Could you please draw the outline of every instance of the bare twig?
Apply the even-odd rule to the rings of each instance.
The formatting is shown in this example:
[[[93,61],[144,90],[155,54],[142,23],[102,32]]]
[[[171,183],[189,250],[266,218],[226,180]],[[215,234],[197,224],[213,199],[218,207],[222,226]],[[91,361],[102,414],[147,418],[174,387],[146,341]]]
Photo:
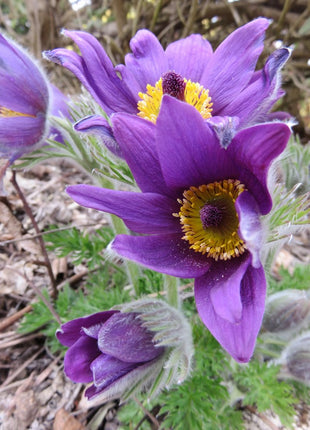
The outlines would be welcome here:
[[[150,413],[136,397],[133,397],[133,399],[139,406],[143,411],[148,418],[149,416],[149,418],[158,429],[160,428],[160,424],[156,418]],[[137,426],[136,429],[138,428]]]
[[[119,37],[122,38],[123,33],[126,22],[126,15],[125,4],[124,0],[114,0],[112,3],[113,10],[116,20],[118,32]]]
[[[31,220],[34,228],[37,234],[37,235],[41,234],[37,223],[30,207],[27,201],[25,196],[19,186],[16,179],[16,172],[13,170],[12,175],[11,182],[15,188],[17,192],[20,199],[22,200],[25,211]],[[57,294],[58,294],[56,286],[56,282],[53,273],[51,265],[45,246],[44,242],[41,236],[38,236],[38,239],[42,252],[46,265],[51,283],[52,289],[52,296],[54,299],[57,298]]]
[[[4,330],[5,329],[20,319],[24,315],[32,310],[32,306],[30,304],[19,311],[8,317],[4,319],[0,322],[0,331]]]
[[[196,16],[198,5],[198,0],[192,0],[192,1],[189,13],[188,18],[186,21],[186,23],[182,33],[182,37],[185,37],[190,34],[191,31],[196,18]]]
[[[9,385],[2,387],[1,385],[0,389],[0,393],[5,392],[3,391],[8,391],[14,388],[19,387],[31,380],[31,376],[27,377],[27,378],[17,381],[14,382]]]
[[[39,386],[50,374],[53,370],[54,370],[55,366],[61,357],[61,354],[59,354],[35,379],[34,386]]]
[[[137,7],[135,8],[135,12],[136,14],[133,21],[132,28],[132,38],[136,33],[140,16],[141,10],[142,10],[143,0],[138,0]]]
[[[0,342],[0,349],[5,349],[11,346],[14,346],[19,344],[24,343],[36,338],[44,336],[39,333],[35,333],[27,336],[22,335],[18,338],[10,341]]]
[[[41,232],[37,234],[20,238],[3,241],[0,242],[0,246],[4,246],[8,244],[20,242],[25,241],[30,241],[35,239],[39,237],[43,237],[45,235],[52,233],[56,233],[60,231],[70,230],[71,229],[75,227],[74,225],[69,225],[71,226],[62,227]],[[79,227],[85,227],[102,226],[106,226],[107,224],[106,222],[102,224],[95,223],[87,224],[80,224]]]
[[[22,275],[27,281],[30,285],[31,287],[40,298],[49,310],[59,324],[60,325],[62,324],[61,320],[59,316],[52,305],[46,298],[42,293],[34,284],[30,279],[28,279],[26,275]]]
[[[43,347],[38,351],[21,365],[21,366],[17,368],[17,370],[8,376],[1,386],[2,387],[8,386],[11,382],[13,382],[16,377],[31,363],[44,351],[45,347]]]
[[[271,421],[271,420],[261,413],[259,413],[255,407],[248,405],[244,408],[248,410],[253,414],[254,414],[260,418],[270,429],[275,430],[280,430],[280,428]]]
[[[284,24],[286,16],[292,4],[292,0],[285,0],[285,2],[279,18],[276,30],[278,37],[284,25]]]
[[[155,25],[158,18],[158,16],[162,6],[162,0],[157,0],[155,6],[154,12],[152,18],[150,26],[150,30],[153,31],[154,31]]]
[[[234,7],[233,3],[229,2],[228,0],[224,0],[224,4],[225,3],[227,7],[230,11],[235,22],[237,26],[240,26],[242,23],[242,21],[239,14],[237,9]]]

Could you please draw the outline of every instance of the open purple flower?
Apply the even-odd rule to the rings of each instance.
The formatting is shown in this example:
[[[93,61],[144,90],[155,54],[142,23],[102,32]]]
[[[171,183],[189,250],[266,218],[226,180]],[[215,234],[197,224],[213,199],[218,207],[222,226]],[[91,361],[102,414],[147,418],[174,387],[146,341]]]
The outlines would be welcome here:
[[[8,162],[0,173],[0,181],[5,172],[5,169],[17,159],[23,155],[32,151],[43,144],[49,130],[47,118],[50,109],[54,115],[59,115],[61,111],[66,115],[68,115],[64,100],[64,96],[56,87],[52,87],[47,81],[46,78],[38,66],[23,49],[13,42],[4,38],[0,33],[0,85],[1,89],[0,94],[0,157],[7,158]]]
[[[209,42],[197,33],[172,43],[164,50],[155,35],[147,30],[139,30],[130,43],[132,53],[125,55],[125,65],[114,66],[99,42],[91,35],[85,32],[64,30],[64,34],[72,39],[79,47],[81,55],[69,50],[59,48],[45,53],[46,57],[72,71],[108,115],[117,112],[125,112],[138,115],[155,123],[158,115],[164,93],[195,106],[204,119],[219,116],[238,117],[234,122],[239,129],[268,119],[268,113],[273,105],[283,94],[280,85],[280,70],[290,55],[289,49],[284,48],[276,51],[269,57],[263,69],[255,72],[256,63],[264,47],[263,42],[265,32],[270,21],[261,17],[236,30],[220,44],[214,52]],[[77,125],[77,130],[101,133],[103,141],[111,141],[111,131],[106,121],[95,116],[84,119],[81,126]]]
[[[113,131],[125,158],[142,192],[138,193],[105,189],[86,185],[71,186],[67,188],[69,195],[81,205],[112,213],[122,218],[128,227],[138,235],[117,235],[110,247],[120,255],[160,272],[179,277],[195,278],[195,296],[197,309],[204,323],[222,345],[237,361],[244,362],[250,360],[261,323],[264,309],[266,282],[259,255],[262,244],[262,230],[259,217],[271,211],[272,203],[266,184],[268,169],[274,158],[284,150],[290,135],[290,128],[284,123],[264,123],[238,132],[229,144],[223,147],[213,129],[192,106],[165,95],[156,125],[128,114],[116,114],[112,117]]]
[[[132,390],[135,384],[148,382],[149,374],[163,355],[165,348],[156,346],[153,341],[154,334],[143,326],[138,314],[133,312],[125,313],[111,310],[98,313],[85,317],[76,319],[62,325],[56,334],[59,341],[69,348],[65,355],[64,366],[66,375],[74,382],[93,383],[85,392],[87,398],[109,393],[110,397],[120,396],[129,386]]]

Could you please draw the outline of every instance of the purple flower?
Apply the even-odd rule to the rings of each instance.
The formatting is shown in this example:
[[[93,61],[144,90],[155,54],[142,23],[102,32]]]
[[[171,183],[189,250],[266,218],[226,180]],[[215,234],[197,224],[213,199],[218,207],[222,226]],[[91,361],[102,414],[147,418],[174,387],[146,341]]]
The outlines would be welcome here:
[[[135,385],[147,383],[151,372],[158,366],[158,362],[163,355],[165,348],[156,346],[153,341],[154,334],[143,326],[139,314],[134,312],[122,313],[118,311],[111,310],[94,314],[67,322],[56,333],[58,340],[64,345],[69,347],[64,360],[64,367],[66,375],[74,382],[93,383],[85,392],[88,399],[98,395],[107,395],[111,397],[118,397],[128,388],[133,389]]]
[[[129,229],[139,235],[117,235],[111,246],[112,250],[147,267],[176,277],[195,278],[195,298],[198,311],[203,322],[227,351],[239,362],[247,362],[251,357],[263,316],[266,284],[263,267],[260,262],[260,250],[262,246],[262,230],[259,217],[271,211],[272,201],[266,185],[268,170],[271,162],[285,149],[291,131],[286,124],[273,122],[257,125],[238,132],[229,144],[223,147],[213,129],[193,107],[165,94],[156,125],[128,114],[116,114],[112,117],[113,131],[125,158],[142,192],[138,193],[105,189],[86,185],[71,186],[67,188],[69,195],[81,205],[112,213],[122,218]]]
[[[195,106],[205,120],[215,116],[237,117],[233,122],[239,129],[269,119],[269,112],[274,103],[283,95],[280,85],[280,70],[290,55],[289,49],[285,48],[275,51],[268,59],[263,69],[255,72],[256,63],[264,47],[263,42],[265,32],[269,24],[269,20],[260,17],[238,29],[225,39],[214,52],[209,42],[197,33],[172,43],[164,50],[155,35],[147,30],[139,30],[130,43],[132,53],[125,55],[125,65],[114,66],[99,42],[91,35],[85,32],[64,30],[64,34],[72,39],[79,47],[81,55],[66,49],[56,49],[45,53],[46,57],[72,71],[109,116],[118,111],[137,115],[156,123],[164,93]],[[98,118],[88,117],[78,131],[98,132],[100,127],[104,129],[101,133],[104,142],[107,135],[110,143],[110,130],[107,124],[99,124]]]
[[[43,144],[49,130],[47,119],[50,108],[53,114],[58,115],[62,112],[66,115],[68,114],[64,102],[64,97],[60,91],[55,87],[50,86],[41,70],[25,51],[15,43],[5,38],[0,33],[0,85],[1,89],[0,94],[0,157],[8,158],[8,162],[0,173],[0,181],[7,167],[17,159],[23,155],[32,151]]]

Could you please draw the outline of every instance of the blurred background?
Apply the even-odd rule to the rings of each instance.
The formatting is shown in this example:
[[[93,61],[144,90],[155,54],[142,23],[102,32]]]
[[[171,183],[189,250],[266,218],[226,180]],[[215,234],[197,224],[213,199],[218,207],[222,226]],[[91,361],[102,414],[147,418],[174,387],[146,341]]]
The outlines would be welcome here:
[[[259,16],[264,16],[272,19],[272,25],[268,28],[264,52],[260,59],[259,68],[271,52],[284,45],[294,47],[292,57],[285,67],[283,74],[283,84],[286,94],[275,109],[288,111],[297,119],[298,124],[294,129],[303,143],[308,143],[310,135],[310,0],[209,0],[204,1],[194,0],[93,0],[0,0],[0,29],[25,46],[41,61],[41,51],[65,46],[70,49],[76,49],[69,41],[61,36],[61,28],[85,30],[98,38],[115,64],[123,62],[124,56],[129,50],[129,42],[139,28],[148,28],[156,34],[164,47],[169,43],[192,33],[202,33],[211,43],[214,49],[230,33],[236,28]],[[67,70],[42,60],[51,80],[65,92],[73,94],[80,91],[80,84]]]

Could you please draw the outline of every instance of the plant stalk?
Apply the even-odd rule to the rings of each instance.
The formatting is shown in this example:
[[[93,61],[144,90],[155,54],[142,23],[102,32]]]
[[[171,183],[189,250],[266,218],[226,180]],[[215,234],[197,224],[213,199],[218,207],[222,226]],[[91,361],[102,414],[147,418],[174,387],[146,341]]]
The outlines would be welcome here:
[[[134,263],[128,260],[124,261],[124,262],[126,269],[127,274],[131,284],[133,285],[136,294],[138,297],[139,292],[139,288],[138,281],[140,274],[140,272],[138,266]],[[127,228],[121,219],[116,216],[111,214],[110,217],[112,226],[115,234],[128,234],[128,230]]]
[[[12,175],[11,182],[16,190],[18,195],[22,202],[26,213],[30,218],[37,235],[37,238],[39,242],[45,263],[51,283],[52,289],[52,293],[51,295],[53,299],[56,299],[58,294],[56,282],[48,255],[42,236],[39,234],[41,233],[32,211],[26,199],[26,198],[18,184],[16,178],[16,171],[13,170]]]
[[[179,286],[179,279],[173,276],[167,275],[165,275],[164,280],[165,289],[167,293],[167,302],[172,306],[178,309],[180,308],[180,300],[178,288]]]

